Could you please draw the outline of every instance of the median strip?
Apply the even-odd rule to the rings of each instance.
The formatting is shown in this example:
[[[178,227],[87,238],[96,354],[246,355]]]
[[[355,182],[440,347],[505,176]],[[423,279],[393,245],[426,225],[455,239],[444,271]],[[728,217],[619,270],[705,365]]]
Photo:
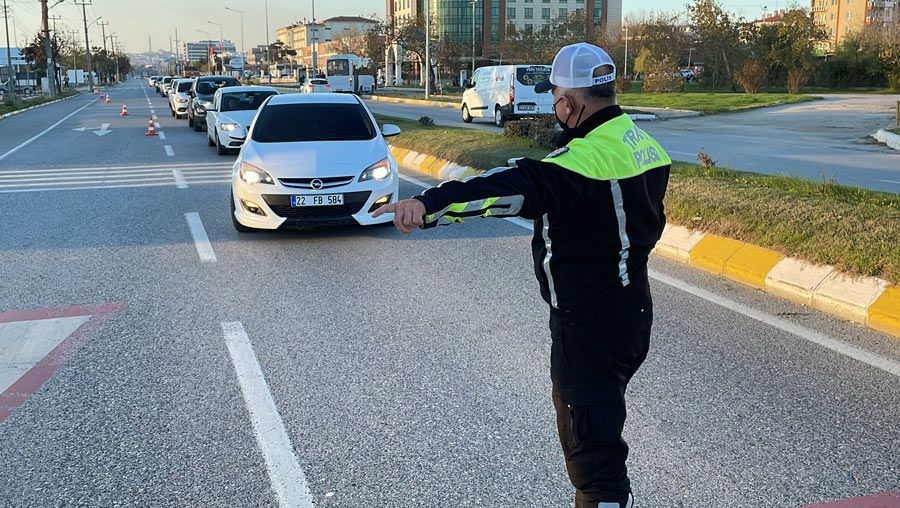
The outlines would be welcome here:
[[[669,222],[656,250],[657,254],[737,281],[787,299],[845,318],[900,337],[900,249],[896,249],[896,239],[900,237],[900,196],[792,178],[769,176],[678,162],[673,164],[666,210]],[[462,179],[505,164],[508,158],[521,157],[541,158],[548,152],[525,139],[504,137],[496,133],[440,126],[427,127],[399,118],[379,117],[379,121],[398,124],[404,133],[392,140],[391,153],[402,165],[440,179]]]

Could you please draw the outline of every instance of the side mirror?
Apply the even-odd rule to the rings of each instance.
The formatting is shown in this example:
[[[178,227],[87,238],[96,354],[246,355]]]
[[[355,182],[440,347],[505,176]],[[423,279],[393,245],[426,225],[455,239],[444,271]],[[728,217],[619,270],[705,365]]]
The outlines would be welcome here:
[[[232,131],[229,135],[230,138],[235,141],[245,142],[248,134],[246,128],[242,127],[238,127]]]
[[[385,137],[390,137],[395,136],[401,133],[401,129],[397,125],[391,124],[384,124],[382,127],[382,135]]]
[[[474,88],[474,84],[470,82],[466,82],[465,87],[467,89],[469,89]]]

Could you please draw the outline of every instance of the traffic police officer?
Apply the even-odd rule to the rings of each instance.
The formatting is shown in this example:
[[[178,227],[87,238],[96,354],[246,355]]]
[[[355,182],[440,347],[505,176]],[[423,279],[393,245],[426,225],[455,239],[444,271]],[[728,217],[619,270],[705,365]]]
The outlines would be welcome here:
[[[549,80],[536,84],[536,92],[552,91],[554,111],[562,130],[558,148],[542,160],[518,159],[512,167],[497,168],[461,182],[446,182],[408,200],[381,207],[374,215],[393,211],[396,228],[407,234],[416,228],[463,221],[467,217],[521,217],[534,220],[533,258],[542,296],[550,307],[552,396],[557,416],[557,427],[570,479],[575,487],[575,508],[632,508],[633,500],[625,463],[629,449],[621,436],[626,415],[625,398],[626,385],[647,356],[652,318],[652,306],[646,261],[666,225],[663,206],[671,162],[664,149],[615,104],[615,66],[607,53],[595,45],[580,43],[563,47],[554,58]]]

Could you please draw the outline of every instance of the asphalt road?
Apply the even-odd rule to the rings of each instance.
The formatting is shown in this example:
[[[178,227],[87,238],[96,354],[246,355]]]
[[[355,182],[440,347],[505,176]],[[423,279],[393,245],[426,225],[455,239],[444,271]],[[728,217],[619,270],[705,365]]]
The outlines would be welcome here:
[[[113,105],[82,97],[0,122],[0,156],[75,110],[75,114],[28,145],[0,160],[0,281],[0,361],[30,336],[8,332],[11,327],[58,319],[73,306],[102,306],[107,320],[89,328],[44,367],[47,380],[25,399],[0,398],[0,506],[276,506],[359,507],[560,507],[569,505],[571,494],[554,429],[549,380],[547,313],[533,280],[527,223],[487,219],[405,237],[386,227],[238,234],[231,227],[227,206],[230,157],[219,157],[183,121],[170,118],[161,97],[149,95],[166,140],[144,136],[150,112],[140,82],[133,80],[112,90]],[[632,448],[629,464],[639,507],[694,507],[799,506],[900,489],[899,376],[807,340],[816,333],[874,354],[885,365],[900,369],[900,341],[658,258],[652,260],[656,320],[650,355],[630,386],[626,436]],[[193,237],[185,214],[196,213],[209,244]],[[416,181],[403,180],[402,194],[418,193]],[[109,134],[72,130],[106,124]],[[117,115],[124,99],[132,116]],[[174,170],[181,171],[185,185],[178,189]]]
[[[900,192],[900,153],[873,142],[867,137],[881,128],[892,126],[899,95],[826,95],[823,100],[754,110],[746,112],[640,123],[641,127],[661,142],[673,159],[694,162],[701,149],[712,156],[722,166],[768,174],[782,174],[820,181],[828,179],[842,184],[896,193]],[[439,124],[499,131],[487,118],[472,124],[463,124],[458,109],[369,101],[370,107],[377,113],[413,119],[426,115],[431,117]]]

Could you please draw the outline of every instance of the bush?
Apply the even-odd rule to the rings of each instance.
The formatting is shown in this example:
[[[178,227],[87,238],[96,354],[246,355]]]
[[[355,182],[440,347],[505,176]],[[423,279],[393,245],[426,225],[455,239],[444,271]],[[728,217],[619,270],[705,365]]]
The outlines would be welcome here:
[[[887,79],[887,84],[891,91],[895,92],[900,93],[900,69],[896,69],[888,74]]]
[[[679,90],[683,87],[684,79],[678,71],[677,67],[669,57],[664,57],[662,60],[651,63],[648,67],[642,90],[645,92],[658,93],[667,93]]]
[[[757,60],[751,59],[745,62],[734,76],[735,82],[744,89],[746,93],[753,94],[759,93],[760,90],[765,83],[767,78],[767,70],[765,66]]]
[[[548,115],[532,119],[516,120],[507,122],[504,127],[504,136],[510,138],[519,138],[530,139],[537,146],[550,149],[555,148],[555,142],[558,132],[556,129],[556,120],[552,115]]]
[[[792,94],[800,94],[808,78],[808,72],[804,69],[793,69],[788,72],[788,83],[787,81],[788,92]]]
[[[632,80],[626,77],[621,76],[616,79],[616,90],[617,94],[624,94],[628,92],[630,88]]]
[[[530,127],[531,123],[527,120],[513,120],[505,123],[504,128],[504,137],[511,138],[517,137],[522,138],[529,138]]]
[[[434,121],[431,117],[425,116],[423,116],[418,119],[418,121],[422,126],[426,127],[430,127],[434,125]]]

